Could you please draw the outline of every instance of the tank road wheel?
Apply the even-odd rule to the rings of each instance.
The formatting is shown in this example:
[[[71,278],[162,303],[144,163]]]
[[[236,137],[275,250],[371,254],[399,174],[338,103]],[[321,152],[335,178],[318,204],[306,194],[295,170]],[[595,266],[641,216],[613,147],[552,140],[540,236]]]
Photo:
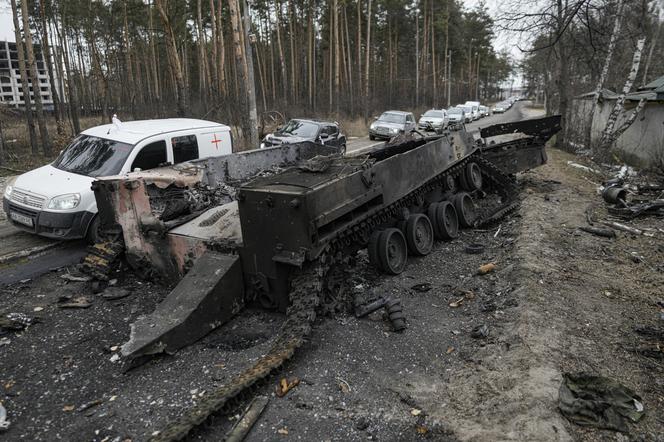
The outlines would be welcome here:
[[[453,204],[457,214],[459,222],[462,227],[473,227],[477,217],[475,205],[471,196],[465,192],[460,192],[454,196]]]
[[[401,273],[404,269],[406,264],[408,251],[406,241],[400,230],[395,228],[388,228],[382,232],[378,239],[377,250],[377,255],[381,265],[381,269],[386,273],[394,275]]]
[[[455,178],[451,175],[447,175],[445,178],[445,189],[453,193],[456,192],[457,188],[457,184]]]
[[[379,270],[383,268],[378,257],[378,247],[380,235],[383,233],[383,230],[375,230],[371,235],[369,239],[367,250],[368,250],[368,255],[371,266],[372,265]]]
[[[459,222],[456,210],[453,204],[447,201],[445,201],[438,204],[435,221],[435,225],[437,225],[438,239],[450,240],[458,237],[458,232]]]
[[[437,215],[439,203],[431,203],[427,209],[427,215],[430,220],[433,227],[435,239],[441,239],[440,234],[438,227],[438,220]]]
[[[408,218],[406,226],[406,239],[408,246],[408,250],[413,254],[423,256],[429,254],[432,250],[434,239],[434,232],[432,224],[429,218],[423,214],[414,214]]]
[[[483,183],[481,170],[478,164],[474,162],[470,162],[466,167],[464,171],[465,180],[469,187],[467,190],[472,191],[481,189]]]

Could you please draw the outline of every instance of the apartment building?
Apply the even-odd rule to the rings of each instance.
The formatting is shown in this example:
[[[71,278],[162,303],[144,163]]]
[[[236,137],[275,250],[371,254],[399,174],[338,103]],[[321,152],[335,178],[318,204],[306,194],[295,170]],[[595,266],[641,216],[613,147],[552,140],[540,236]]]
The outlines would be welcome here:
[[[15,42],[4,41],[0,41],[0,104],[3,104],[18,108],[24,107],[24,93],[21,81],[19,66],[17,47]],[[40,45],[34,44],[34,48],[38,74],[38,90],[45,110],[53,110],[53,100],[49,78],[48,71],[45,64],[41,50]],[[29,79],[30,89],[30,96],[33,97],[33,107],[34,105],[35,87]],[[56,88],[60,89],[59,84],[59,80],[54,72]]]

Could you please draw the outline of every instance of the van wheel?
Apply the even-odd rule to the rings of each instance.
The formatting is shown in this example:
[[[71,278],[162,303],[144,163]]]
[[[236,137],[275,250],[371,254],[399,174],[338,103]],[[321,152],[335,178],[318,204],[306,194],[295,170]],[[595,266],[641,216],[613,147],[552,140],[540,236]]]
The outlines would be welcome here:
[[[342,156],[345,156],[347,151],[347,147],[345,143],[341,146],[340,152]]]
[[[100,237],[100,231],[99,233],[100,225],[99,216],[96,215],[93,219],[91,223],[89,224],[88,229],[85,236],[86,240],[89,244],[93,244],[97,243]]]

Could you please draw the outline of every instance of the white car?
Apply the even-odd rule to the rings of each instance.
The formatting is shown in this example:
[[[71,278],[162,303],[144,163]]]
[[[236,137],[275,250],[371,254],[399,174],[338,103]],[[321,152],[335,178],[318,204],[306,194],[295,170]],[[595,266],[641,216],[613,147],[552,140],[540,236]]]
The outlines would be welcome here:
[[[91,242],[96,239],[98,226],[97,207],[91,184],[98,177],[118,175],[201,158],[232,154],[232,139],[229,127],[215,122],[191,119],[168,119],[121,122],[114,117],[113,123],[91,128],[82,132],[64,149],[53,163],[25,173],[8,182],[3,196],[3,208],[8,218],[15,226],[46,237],[61,239],[88,238]]]
[[[504,102],[500,102],[495,104],[492,110],[493,113],[503,113],[509,109],[509,107],[508,103]]]
[[[426,131],[433,131],[438,134],[442,134],[444,130],[448,127],[449,118],[446,110],[442,109],[431,109],[422,114],[418,122],[418,129]]]

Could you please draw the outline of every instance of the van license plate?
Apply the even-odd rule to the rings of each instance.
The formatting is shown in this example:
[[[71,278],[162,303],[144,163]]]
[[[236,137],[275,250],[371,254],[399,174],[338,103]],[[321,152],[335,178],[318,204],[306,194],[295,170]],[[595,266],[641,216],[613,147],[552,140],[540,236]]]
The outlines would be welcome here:
[[[33,227],[33,220],[31,217],[27,216],[14,212],[10,212],[10,218],[15,221],[21,224],[28,226]]]

